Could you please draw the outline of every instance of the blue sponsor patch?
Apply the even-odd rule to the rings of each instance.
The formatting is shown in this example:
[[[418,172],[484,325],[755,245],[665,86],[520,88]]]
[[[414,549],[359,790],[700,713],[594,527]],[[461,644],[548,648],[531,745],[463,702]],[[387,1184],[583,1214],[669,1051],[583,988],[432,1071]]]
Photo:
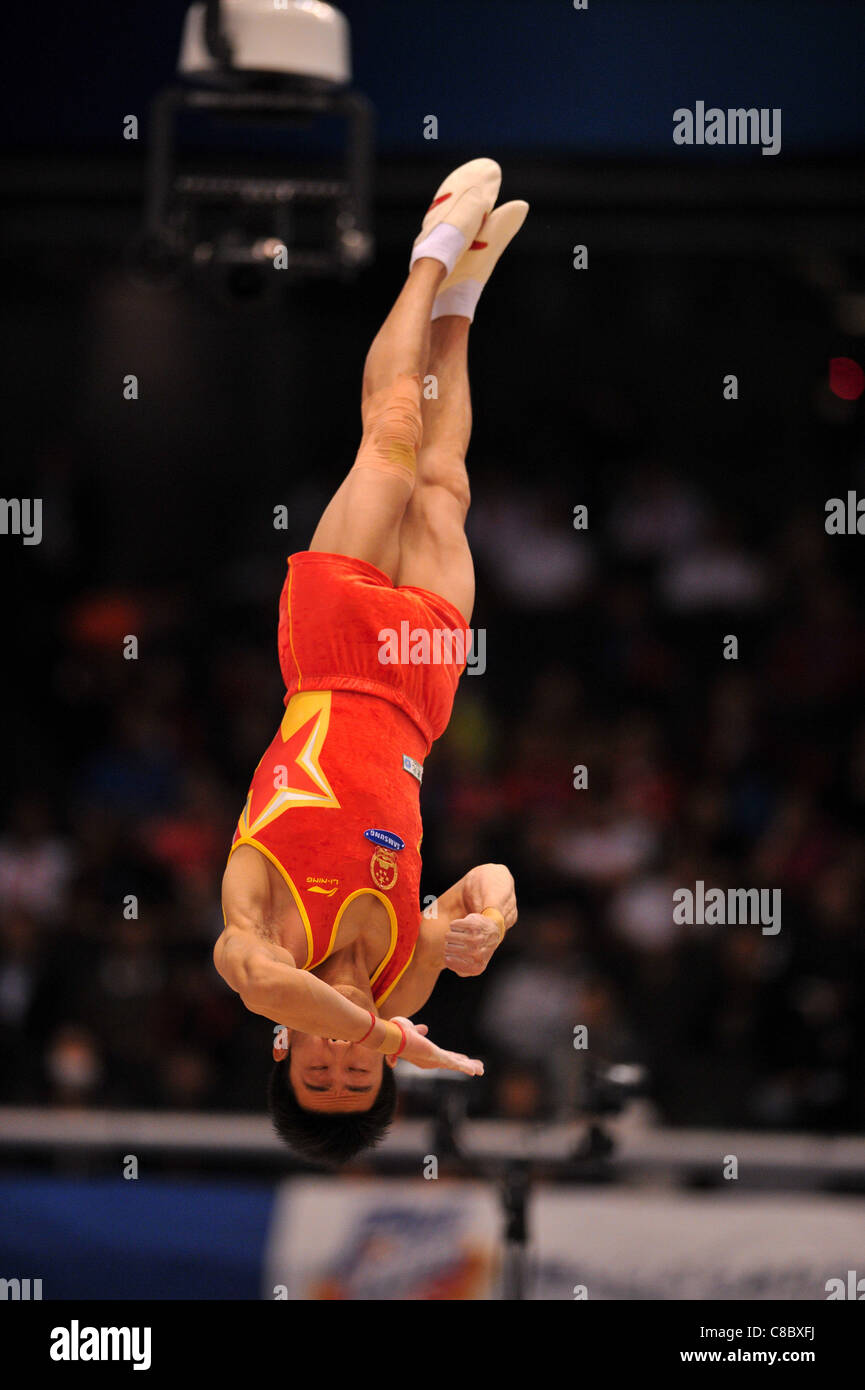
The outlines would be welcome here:
[[[364,831],[364,836],[373,843],[393,851],[398,851],[404,849],[405,843],[401,838],[394,833],[379,829],[372,828]]]

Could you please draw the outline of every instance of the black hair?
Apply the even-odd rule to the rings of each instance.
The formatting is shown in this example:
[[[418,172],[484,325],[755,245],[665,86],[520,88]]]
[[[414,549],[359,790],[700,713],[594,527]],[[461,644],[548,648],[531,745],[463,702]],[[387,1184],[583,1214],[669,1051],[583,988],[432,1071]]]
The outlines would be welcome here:
[[[289,1076],[290,1052],[285,1059],[275,1063],[270,1074],[268,1090],[268,1104],[272,1122],[277,1133],[299,1157],[326,1167],[336,1167],[346,1162],[364,1149],[374,1147],[381,1142],[391,1123],[396,1106],[397,1091],[392,1068],[385,1061],[379,1091],[371,1107],[367,1111],[337,1112],[323,1112],[306,1109],[299,1104]]]

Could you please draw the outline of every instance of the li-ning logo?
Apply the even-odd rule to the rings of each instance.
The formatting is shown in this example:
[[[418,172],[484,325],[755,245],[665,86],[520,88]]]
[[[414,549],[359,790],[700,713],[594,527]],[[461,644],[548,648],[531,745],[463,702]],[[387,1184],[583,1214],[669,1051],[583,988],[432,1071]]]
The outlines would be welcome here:
[[[52,1329],[51,1336],[50,1358],[56,1361],[133,1361],[133,1370],[148,1370],[151,1365],[151,1327],[108,1327],[80,1326],[79,1321],[73,1318],[70,1327],[59,1326]]]
[[[411,628],[408,620],[402,620],[399,629],[381,629],[378,634],[379,648],[378,657],[380,664],[407,665],[451,665],[466,668],[467,674],[483,674],[485,670],[486,629],[469,629]]]
[[[22,1279],[14,1278],[10,1279],[2,1278],[0,1282],[0,1299],[4,1300],[23,1301],[42,1300],[42,1279]]]
[[[687,108],[679,108],[673,112],[673,141],[678,145],[762,145],[762,155],[776,155],[781,149],[781,108],[740,108],[724,110],[712,107],[707,110],[704,101],[696,101],[694,112]]]
[[[306,877],[307,892],[328,896],[332,896],[337,890],[339,883],[339,879],[335,877],[311,876]]]

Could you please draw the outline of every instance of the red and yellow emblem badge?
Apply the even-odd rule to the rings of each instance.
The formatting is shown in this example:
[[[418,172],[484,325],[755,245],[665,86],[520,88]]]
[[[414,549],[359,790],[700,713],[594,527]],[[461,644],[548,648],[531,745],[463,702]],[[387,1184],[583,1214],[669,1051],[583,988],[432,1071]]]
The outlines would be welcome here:
[[[396,884],[398,876],[398,868],[395,852],[379,847],[374,852],[370,861],[370,871],[373,883],[381,890],[388,891]]]

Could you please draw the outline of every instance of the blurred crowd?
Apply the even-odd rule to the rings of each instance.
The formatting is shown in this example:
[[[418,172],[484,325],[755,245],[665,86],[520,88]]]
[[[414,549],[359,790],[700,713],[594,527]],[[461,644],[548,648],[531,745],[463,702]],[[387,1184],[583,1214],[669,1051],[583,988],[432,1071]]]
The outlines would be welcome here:
[[[614,486],[593,488],[586,528],[574,529],[573,507],[587,499],[559,487],[478,486],[470,520],[479,583],[474,625],[486,629],[486,672],[463,677],[450,728],[429,757],[424,784],[424,896],[439,893],[477,862],[505,861],[516,878],[521,918],[484,976],[467,982],[446,974],[422,1017],[439,1043],[484,1057],[488,1074],[470,1087],[472,1113],[550,1120],[574,1113],[590,1063],[641,1062],[649,1098],[659,1118],[669,1123],[860,1131],[865,1123],[865,949],[859,916],[865,873],[865,630],[850,540],[826,537],[820,507],[788,509],[755,538],[692,477],[650,459],[621,471]],[[210,952],[221,927],[220,876],[250,776],[280,719],[282,691],[276,656],[276,606],[284,558],[271,546],[201,583],[177,578],[161,592],[81,586],[62,554],[42,556],[46,624],[32,640],[43,702],[31,725],[24,717],[0,846],[0,1091],[3,1102],[262,1111],[270,1056],[270,1025],[249,1014],[214,971]],[[772,936],[756,925],[675,925],[672,894],[700,880],[708,887],[780,888],[783,926]],[[285,550],[304,546],[314,498],[297,513]],[[119,657],[130,633],[140,642],[136,660]]]

